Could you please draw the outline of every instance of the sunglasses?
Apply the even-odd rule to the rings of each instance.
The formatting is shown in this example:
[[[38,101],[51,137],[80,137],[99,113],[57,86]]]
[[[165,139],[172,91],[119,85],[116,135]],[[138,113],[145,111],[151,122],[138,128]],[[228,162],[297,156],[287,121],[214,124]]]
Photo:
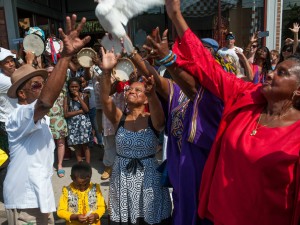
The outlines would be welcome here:
[[[32,90],[30,91],[36,92],[38,90],[42,89],[45,84],[45,82],[32,82],[29,89],[26,90]],[[25,90],[27,89],[22,89]]]
[[[288,49],[284,49],[281,51],[286,52],[292,52],[292,49],[290,48],[286,48]]]
[[[255,45],[251,45],[252,48],[257,48],[259,46]]]

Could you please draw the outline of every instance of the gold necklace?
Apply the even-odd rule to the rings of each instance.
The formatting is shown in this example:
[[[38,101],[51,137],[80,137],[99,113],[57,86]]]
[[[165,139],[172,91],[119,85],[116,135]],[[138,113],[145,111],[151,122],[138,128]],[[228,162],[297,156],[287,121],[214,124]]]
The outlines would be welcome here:
[[[258,125],[261,119],[262,115],[262,113],[261,113],[257,122],[254,130],[252,130],[252,133],[251,131],[250,136],[255,136],[257,132],[258,128],[259,130]]]
[[[260,115],[255,127],[252,131],[251,130],[250,136],[255,136],[257,133],[257,131],[259,128],[268,126],[269,124],[275,120],[275,117],[270,121],[266,124],[261,124],[261,127],[258,127],[260,121],[263,113],[263,111]],[[288,108],[286,112],[283,114],[278,116],[279,119],[281,119],[285,116],[286,116],[289,111],[292,107],[291,107],[289,108]]]

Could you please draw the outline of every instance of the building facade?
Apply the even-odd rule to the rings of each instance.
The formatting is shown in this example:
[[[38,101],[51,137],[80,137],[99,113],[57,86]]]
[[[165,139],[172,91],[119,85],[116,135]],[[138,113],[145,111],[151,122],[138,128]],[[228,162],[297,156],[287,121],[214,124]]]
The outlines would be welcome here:
[[[232,31],[236,36],[236,41],[238,46],[242,47],[246,46],[252,33],[256,30],[264,31],[265,30],[269,31],[270,36],[262,40],[262,44],[266,45],[270,49],[280,49],[282,41],[283,17],[283,13],[290,5],[297,4],[300,6],[300,0],[220,0],[221,4],[221,9],[219,13],[218,8],[218,1],[214,0],[208,0],[204,2],[199,0],[182,0],[182,10],[191,29],[201,37],[207,37],[220,38],[219,42],[222,46],[222,38],[226,32]],[[12,49],[16,49],[19,38],[23,38],[26,30],[30,27],[37,26],[44,30],[46,36],[53,34],[58,35],[57,29],[62,26],[66,15],[77,14],[78,18],[87,17],[88,23],[82,35],[88,34],[92,36],[92,43],[103,37],[105,31],[101,27],[96,19],[94,11],[97,3],[92,0],[80,1],[82,0],[0,0],[0,46]],[[127,30],[134,43],[138,45],[143,42],[144,35],[151,33],[152,29],[159,25],[161,31],[168,28],[170,38],[175,39],[176,35],[171,24],[166,15],[162,6],[151,10],[130,20],[127,27]]]

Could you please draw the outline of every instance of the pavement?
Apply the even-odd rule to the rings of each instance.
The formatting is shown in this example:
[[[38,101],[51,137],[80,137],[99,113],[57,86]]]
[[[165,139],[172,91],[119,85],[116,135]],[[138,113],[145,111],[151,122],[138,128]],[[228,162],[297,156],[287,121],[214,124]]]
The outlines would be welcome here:
[[[108,201],[109,183],[109,179],[103,181],[100,177],[104,170],[104,166],[102,162],[104,152],[103,149],[98,146],[91,147],[91,157],[92,175],[92,179],[91,179],[93,183],[100,183],[101,190],[107,204]],[[72,181],[70,176],[71,172],[71,168],[76,162],[75,154],[76,153],[72,152],[72,156],[70,160],[63,162],[63,168],[65,171],[65,175],[62,179],[57,176],[56,169],[53,170],[52,182],[54,191],[56,205],[58,204],[62,189],[63,186],[69,185]],[[5,211],[4,204],[0,201],[0,225],[8,225]],[[109,219],[108,212],[107,209],[101,220],[101,225],[109,225]],[[55,225],[65,225],[65,221],[57,217],[56,213],[54,213]],[[162,157],[158,154],[158,158]],[[54,163],[54,167],[58,164]],[[56,151],[54,156],[57,156]]]

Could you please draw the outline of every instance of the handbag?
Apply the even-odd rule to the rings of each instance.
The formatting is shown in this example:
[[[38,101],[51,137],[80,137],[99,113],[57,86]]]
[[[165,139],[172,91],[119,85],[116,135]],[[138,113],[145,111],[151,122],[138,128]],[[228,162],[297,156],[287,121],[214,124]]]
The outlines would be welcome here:
[[[169,179],[167,165],[167,160],[164,160],[161,164],[157,169],[157,171],[161,173],[161,181],[160,179],[161,186],[166,187],[172,187],[171,183]]]

